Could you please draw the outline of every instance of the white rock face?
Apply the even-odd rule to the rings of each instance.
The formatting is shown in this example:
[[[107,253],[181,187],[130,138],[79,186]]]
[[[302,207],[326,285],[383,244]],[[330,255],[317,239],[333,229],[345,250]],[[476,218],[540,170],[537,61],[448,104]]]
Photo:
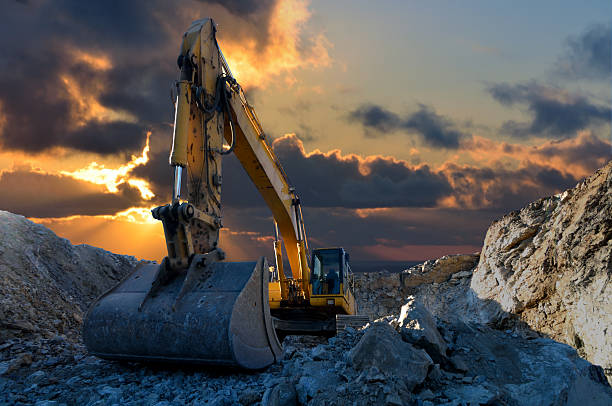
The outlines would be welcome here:
[[[556,196],[539,200],[518,211],[512,212],[493,224],[487,232],[479,264],[473,275],[470,286],[476,296],[471,308],[479,322],[500,324],[512,314],[517,315],[531,328],[577,348],[580,354],[593,363],[603,366],[609,378],[612,371],[612,162],[574,188]]]

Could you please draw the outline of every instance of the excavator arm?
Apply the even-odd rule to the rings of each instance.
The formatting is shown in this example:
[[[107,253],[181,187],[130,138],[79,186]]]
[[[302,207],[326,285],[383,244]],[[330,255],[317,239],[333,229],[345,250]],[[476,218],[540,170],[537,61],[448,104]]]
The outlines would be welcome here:
[[[185,267],[192,253],[207,253],[217,248],[221,221],[220,191],[221,181],[221,156],[230,152],[234,153],[270,209],[283,240],[292,274],[291,282],[287,280],[282,269],[282,260],[278,262],[282,300],[289,300],[289,290],[295,292],[290,301],[309,300],[309,270],[306,252],[307,244],[299,199],[294,189],[290,186],[286,175],[267,142],[261,125],[252,107],[248,102],[242,89],[233,76],[215,38],[215,26],[211,19],[195,21],[186,32],[178,59],[181,75],[178,82],[174,131],[170,162],[174,169],[173,203],[154,212],[154,216],[164,222],[170,264],[177,268]],[[172,211],[172,207],[176,207],[181,197],[181,180],[183,169],[187,167],[189,207],[185,206],[184,210],[190,210],[192,220],[177,227],[174,217],[162,215]],[[280,258],[280,243],[278,239],[274,249]],[[222,150],[223,138],[230,146],[228,150]]]
[[[309,291],[308,287],[310,273],[306,253],[307,244],[304,230],[304,226],[299,199],[294,188],[290,187],[284,171],[266,140],[256,115],[244,96],[239,86],[235,85],[232,89],[232,96],[230,100],[230,108],[235,130],[235,144],[234,153],[255,185],[271,211],[284,243],[293,278],[299,285],[305,299],[309,299]],[[277,260],[283,300],[287,300],[288,296],[286,279],[282,267],[282,261]],[[227,126],[225,133],[225,139],[231,142],[231,127]],[[280,254],[280,244],[275,244],[276,256]]]

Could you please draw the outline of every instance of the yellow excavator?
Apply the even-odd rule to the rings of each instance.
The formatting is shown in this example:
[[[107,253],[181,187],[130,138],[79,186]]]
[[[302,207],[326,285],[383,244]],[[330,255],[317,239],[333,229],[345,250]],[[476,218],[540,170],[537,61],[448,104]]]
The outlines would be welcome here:
[[[332,335],[336,332],[336,319],[345,316],[344,325],[357,312],[348,255],[342,247],[309,250],[299,197],[267,142],[261,125],[243,90],[233,76],[216,40],[216,27],[212,18],[193,21],[184,35],[178,59],[180,75],[177,85],[173,139],[169,163],[174,169],[172,203],[152,209],[152,216],[163,223],[168,255],[158,264],[142,262],[118,285],[97,299],[88,310],[83,327],[83,340],[90,353],[105,359],[182,362],[236,366],[249,369],[264,368],[277,360],[282,352],[281,341],[285,335],[295,334]],[[219,244],[219,231],[222,226],[221,206],[222,156],[234,153],[272,212],[276,239],[274,243],[275,264],[269,267],[264,256],[256,262],[229,262]],[[286,276],[283,265],[282,242],[292,275]],[[182,187],[183,171],[187,182],[185,196]]]

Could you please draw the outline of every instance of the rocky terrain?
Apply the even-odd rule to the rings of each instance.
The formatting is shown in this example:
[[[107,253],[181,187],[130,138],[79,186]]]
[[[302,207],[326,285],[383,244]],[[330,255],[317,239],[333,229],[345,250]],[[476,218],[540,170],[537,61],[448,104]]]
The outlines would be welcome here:
[[[86,246],[73,246],[41,226],[10,213],[0,212],[0,404],[77,405],[254,405],[372,405],[611,405],[612,393],[604,372],[610,372],[610,276],[612,163],[591,177],[566,193],[540,200],[495,222],[489,229],[481,254],[453,255],[425,262],[397,274],[373,273],[356,275],[356,293],[361,312],[376,320],[358,330],[349,328],[333,338],[286,337],[282,360],[263,371],[251,372],[214,368],[184,369],[102,361],[87,354],[80,340],[79,331],[84,309],[98,295],[117,282],[136,260]]]

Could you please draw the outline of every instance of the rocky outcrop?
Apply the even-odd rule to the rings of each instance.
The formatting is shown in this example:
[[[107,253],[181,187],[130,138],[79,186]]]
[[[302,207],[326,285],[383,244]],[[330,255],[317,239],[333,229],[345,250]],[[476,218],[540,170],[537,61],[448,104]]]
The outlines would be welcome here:
[[[373,320],[393,313],[397,314],[398,310],[404,302],[399,274],[386,271],[379,272],[355,274],[355,295],[358,306],[358,313],[369,316]]]
[[[407,288],[412,288],[423,284],[442,283],[448,281],[453,274],[469,272],[477,265],[479,258],[479,253],[474,254],[469,254],[447,255],[435,260],[430,260],[410,268],[404,271],[400,274],[400,279],[402,287]]]
[[[424,287],[445,288],[469,279],[478,262],[479,254],[461,254],[459,255],[448,255],[436,260],[430,260],[407,269],[400,273],[392,273],[385,271],[359,274],[355,275],[355,292],[360,314],[368,315],[372,320],[392,314],[398,314],[400,308],[406,301],[408,295],[414,294]],[[430,301],[420,294],[423,303],[435,314],[443,315],[444,309],[432,311],[432,307],[448,305],[454,306],[453,302],[444,302],[437,300],[435,294]]]
[[[512,315],[516,315],[531,328],[556,340],[572,345],[588,360],[604,367],[610,376],[612,371],[612,162],[574,188],[556,196],[539,200],[518,211],[512,212],[494,223],[487,232],[479,264],[474,272],[470,286],[475,295],[470,311],[481,322],[500,325],[508,322]]]
[[[78,331],[86,307],[96,297],[119,281],[138,261],[134,258],[110,253],[101,249],[85,245],[72,246],[69,241],[58,237],[50,230],[23,217],[0,210],[0,343],[14,337],[33,334],[40,334],[49,338],[57,334],[69,334]]]

